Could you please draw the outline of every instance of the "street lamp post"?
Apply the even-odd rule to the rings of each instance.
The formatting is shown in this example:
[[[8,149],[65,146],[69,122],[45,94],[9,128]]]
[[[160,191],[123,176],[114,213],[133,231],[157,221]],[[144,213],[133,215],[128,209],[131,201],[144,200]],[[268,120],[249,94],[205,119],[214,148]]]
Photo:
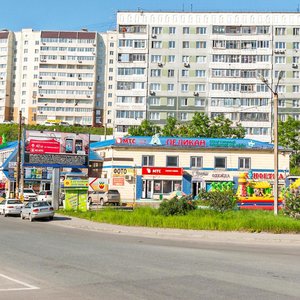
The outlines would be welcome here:
[[[269,84],[267,79],[266,79],[261,75],[260,74],[260,79],[268,88],[271,92],[273,97],[273,103],[274,125],[274,185],[273,189],[274,201],[274,215],[278,215],[278,92],[277,94],[278,85],[283,76],[283,72],[281,71],[280,71],[278,76],[278,80],[274,91],[272,88]]]

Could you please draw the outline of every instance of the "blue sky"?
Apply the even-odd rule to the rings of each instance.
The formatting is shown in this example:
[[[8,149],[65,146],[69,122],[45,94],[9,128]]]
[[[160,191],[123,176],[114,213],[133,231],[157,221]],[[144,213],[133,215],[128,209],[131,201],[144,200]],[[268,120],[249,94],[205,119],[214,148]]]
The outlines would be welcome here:
[[[139,8],[146,11],[148,10],[163,11],[169,10],[176,11],[191,11],[189,10],[198,11],[261,11],[265,12],[272,11],[289,11],[296,12],[300,4],[300,0],[235,0],[136,0],[51,0],[47,1],[39,0],[14,0],[6,1],[2,0],[0,8],[0,29],[9,29],[15,31],[25,28],[32,28],[38,30],[79,30],[86,27],[90,30],[104,31],[110,29],[114,29],[116,18],[116,12],[119,10],[136,10]]]

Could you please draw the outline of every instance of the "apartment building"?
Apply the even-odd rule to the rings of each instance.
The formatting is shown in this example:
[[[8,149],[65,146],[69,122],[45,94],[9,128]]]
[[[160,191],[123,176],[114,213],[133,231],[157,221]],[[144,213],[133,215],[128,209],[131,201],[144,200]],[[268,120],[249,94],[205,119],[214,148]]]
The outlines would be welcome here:
[[[97,126],[101,126],[103,122],[105,67],[106,51],[105,46],[106,34],[100,34],[84,30],[71,32],[63,31],[35,31],[31,29],[24,29],[19,32],[0,32],[0,74],[0,100],[1,109],[0,120],[18,120],[18,111],[21,109],[25,124],[42,124],[48,120],[58,120],[74,124]]]
[[[12,50],[13,46],[13,33],[7,30],[2,30],[4,31],[0,31],[0,123],[10,118],[11,111],[10,108],[14,105],[11,102],[12,86],[11,81],[12,83],[13,69],[13,54]]]
[[[205,112],[212,117],[222,114],[233,121],[233,124],[240,123],[246,128],[246,137],[264,141],[271,141],[272,131],[272,93],[260,78],[264,77],[275,91],[276,84],[279,97],[279,118],[284,121],[289,114],[296,119],[300,119],[300,87],[299,83],[300,43],[300,17],[298,13],[201,13],[147,12],[140,11],[136,12],[117,12],[117,38],[118,42],[116,67],[117,83],[113,105],[115,113],[113,122],[119,135],[127,131],[128,127],[139,124],[144,118],[158,124],[164,124],[168,116],[173,116],[183,122],[191,120],[195,112]],[[280,71],[282,77],[278,83]]]

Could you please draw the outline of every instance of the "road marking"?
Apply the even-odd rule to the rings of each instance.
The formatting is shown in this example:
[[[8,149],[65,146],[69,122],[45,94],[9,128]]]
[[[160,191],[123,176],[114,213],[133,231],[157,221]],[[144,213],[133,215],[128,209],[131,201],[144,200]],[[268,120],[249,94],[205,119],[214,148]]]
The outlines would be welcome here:
[[[21,285],[25,286],[26,287],[18,288],[13,288],[1,289],[0,287],[0,291],[12,291],[29,290],[33,290],[38,289],[40,288],[26,283],[22,281],[15,279],[12,278],[0,273],[0,277],[1,277],[14,282]]]

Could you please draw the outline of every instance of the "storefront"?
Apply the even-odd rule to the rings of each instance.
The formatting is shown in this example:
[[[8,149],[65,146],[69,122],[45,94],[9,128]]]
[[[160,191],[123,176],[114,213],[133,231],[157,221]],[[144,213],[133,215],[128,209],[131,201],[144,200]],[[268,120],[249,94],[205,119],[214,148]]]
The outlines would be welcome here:
[[[173,192],[179,191],[188,195],[196,196],[200,189],[210,190],[212,186],[227,186],[237,185],[237,180],[239,173],[251,170],[255,173],[267,174],[274,173],[273,167],[274,155],[272,144],[246,139],[181,138],[163,137],[156,135],[152,137],[124,137],[101,142],[93,143],[89,147],[103,159],[100,171],[101,177],[107,179],[109,189],[118,189],[121,195],[121,202],[127,202],[149,200],[157,200],[165,198]],[[288,172],[289,160],[289,150],[280,149],[279,156],[279,173]]]

